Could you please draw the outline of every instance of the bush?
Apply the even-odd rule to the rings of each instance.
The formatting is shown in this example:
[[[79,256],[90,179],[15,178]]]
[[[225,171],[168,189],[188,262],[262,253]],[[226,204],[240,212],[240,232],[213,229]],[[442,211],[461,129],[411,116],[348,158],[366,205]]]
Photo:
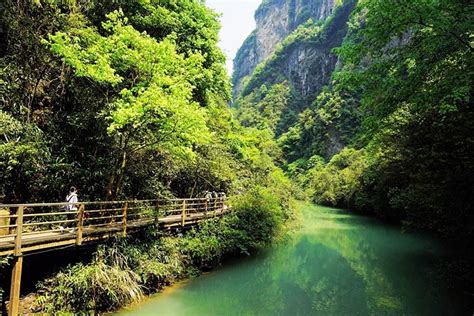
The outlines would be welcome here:
[[[308,170],[306,182],[308,186],[308,194],[315,203],[334,206],[350,206],[355,204],[358,199],[357,195],[361,190],[363,175],[368,167],[368,163],[366,155],[364,151],[347,148],[333,157],[327,165],[318,164],[314,167]]]
[[[236,221],[236,229],[244,233],[240,244],[250,249],[260,247],[269,244],[279,230],[284,220],[284,215],[283,204],[278,195],[274,195],[269,189],[259,187],[237,198],[234,203],[234,210],[238,221]]]
[[[39,289],[43,294],[38,297],[35,304],[40,307],[42,311],[49,312],[67,311],[71,312],[92,311],[109,311],[114,310],[124,305],[140,300],[144,294],[139,284],[139,277],[133,271],[122,266],[114,265],[110,265],[100,258],[96,258],[93,262],[87,265],[80,263],[71,267],[40,284]]]

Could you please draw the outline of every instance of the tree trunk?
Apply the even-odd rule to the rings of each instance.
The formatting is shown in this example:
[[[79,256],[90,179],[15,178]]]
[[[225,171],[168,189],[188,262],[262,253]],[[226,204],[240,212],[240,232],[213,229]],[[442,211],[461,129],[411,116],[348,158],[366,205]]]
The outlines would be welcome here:
[[[116,174],[119,162],[119,159],[115,159],[114,167],[113,168],[107,185],[106,190],[106,200],[111,200],[113,193],[114,184],[116,176]]]
[[[125,150],[122,155],[122,161],[121,166],[119,170],[119,176],[117,182],[116,188],[115,189],[115,193],[114,197],[117,198],[121,191],[122,186],[125,172],[126,171],[127,153]]]

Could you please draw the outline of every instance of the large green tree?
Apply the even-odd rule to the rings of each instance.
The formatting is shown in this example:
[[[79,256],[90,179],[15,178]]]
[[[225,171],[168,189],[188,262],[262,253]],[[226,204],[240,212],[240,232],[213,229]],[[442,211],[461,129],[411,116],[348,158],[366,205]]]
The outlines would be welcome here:
[[[1,147],[0,198],[4,201],[50,200],[60,198],[71,184],[80,187],[81,199],[131,197],[184,196],[196,195],[205,190],[243,191],[261,181],[265,182],[269,172],[275,168],[269,155],[275,155],[275,145],[270,135],[242,128],[233,118],[227,106],[230,96],[230,82],[224,67],[225,59],[217,45],[219,25],[218,16],[201,1],[40,1],[22,0],[5,4],[1,18],[1,34],[6,40],[0,54],[1,124]]]

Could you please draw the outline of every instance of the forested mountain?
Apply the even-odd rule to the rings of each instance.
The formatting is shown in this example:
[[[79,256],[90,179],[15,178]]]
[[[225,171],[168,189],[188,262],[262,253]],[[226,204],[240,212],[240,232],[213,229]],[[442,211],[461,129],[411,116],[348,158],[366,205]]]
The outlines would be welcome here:
[[[10,311],[17,310],[23,261],[22,243],[38,249],[41,239],[55,247],[32,252],[25,256],[26,279],[36,272],[44,273],[27,281],[39,291],[23,301],[25,312],[83,314],[112,312],[181,279],[191,277],[220,265],[226,257],[247,254],[266,246],[299,221],[308,222],[282,248],[261,252],[259,267],[237,270],[223,277],[231,292],[221,291],[222,285],[210,282],[214,294],[195,311],[217,313],[216,304],[229,307],[230,314],[244,304],[258,314],[304,313],[417,314],[431,311],[424,306],[439,297],[431,283],[446,282],[436,274],[446,274],[449,280],[438,289],[446,309],[472,298],[474,239],[474,112],[473,102],[474,54],[474,11],[470,0],[264,0],[255,15],[257,25],[236,56],[232,81],[225,69],[225,56],[218,47],[219,16],[205,5],[205,0],[9,0],[0,2],[0,203],[3,213],[3,249],[12,249],[15,258],[0,256],[0,308],[6,309],[5,289],[10,288],[10,267],[13,285],[9,299]],[[31,213],[30,207],[4,204],[63,201],[71,185],[79,189],[79,202],[103,199],[124,207],[111,209],[66,208],[67,212]],[[197,203],[184,199],[179,211],[175,207],[142,205],[140,212],[133,211],[133,236],[127,233],[128,200],[202,196],[208,191],[224,191],[230,198]],[[448,248],[431,242],[431,236],[402,235],[399,229],[338,210],[295,203],[294,197],[397,221],[404,229],[418,228],[443,237]],[[84,225],[95,220],[84,237],[95,240],[107,232],[122,232],[123,238],[110,239],[93,252],[80,247]],[[173,228],[162,230],[163,214],[171,214]],[[99,218],[88,215],[107,211],[123,213]],[[74,259],[62,255],[73,242]],[[183,302],[198,301],[201,296],[183,296]],[[454,244],[460,251],[440,254]],[[185,215],[189,207],[200,215]],[[31,254],[43,254],[34,262]],[[55,221],[46,221],[48,213]],[[191,285],[200,292],[201,285]]]
[[[282,163],[313,200],[319,203],[348,207],[401,221],[405,224],[433,230],[447,236],[472,240],[474,176],[474,117],[472,101],[473,71],[473,11],[469,1],[450,0],[442,1],[385,1],[377,0],[355,1],[346,0],[337,2],[318,1],[302,2],[299,11],[312,12],[315,5],[332,8],[328,16],[308,14],[306,21],[298,20],[299,26],[284,33],[277,21],[267,21],[265,25],[275,26],[276,30],[264,32],[281,34],[281,39],[268,54],[268,45],[260,46],[257,35],[263,31],[262,23],[257,23],[257,29],[243,45],[236,60],[234,78],[235,90],[234,107],[241,124],[273,132],[282,152]],[[265,1],[256,14],[257,22],[262,13],[294,6],[295,1]],[[246,61],[258,51],[265,51],[268,55],[257,59],[258,67]],[[281,21],[293,20],[290,14],[280,17]]]
[[[171,196],[195,196],[205,190],[235,192],[242,192],[259,184],[285,182],[269,180],[273,176],[283,178],[282,172],[273,164],[271,156],[277,147],[268,132],[242,128],[232,117],[227,105],[231,97],[230,80],[224,68],[225,57],[217,45],[220,26],[217,15],[200,1],[114,1],[59,1],[24,0],[1,2],[0,30],[0,203],[62,200],[71,185],[79,187],[81,199],[153,198]]]

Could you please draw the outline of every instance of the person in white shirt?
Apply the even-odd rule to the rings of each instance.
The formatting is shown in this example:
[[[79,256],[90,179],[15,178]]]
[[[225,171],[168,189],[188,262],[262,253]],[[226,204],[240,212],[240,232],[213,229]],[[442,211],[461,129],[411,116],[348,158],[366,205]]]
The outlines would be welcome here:
[[[66,197],[66,202],[71,204],[66,205],[65,210],[68,212],[77,211],[77,207],[78,199],[77,190],[73,185],[70,189],[69,193]],[[65,229],[68,229],[60,225],[60,229],[62,233],[63,233]],[[72,219],[76,217],[74,216],[70,216],[70,214],[68,214],[67,219]],[[74,230],[74,228],[70,229],[71,234]]]
[[[70,189],[69,193],[66,197],[66,202],[71,203],[78,203],[78,199],[77,190],[73,185]],[[70,204],[66,206],[66,209],[69,211],[73,211],[77,210],[77,204]]]

